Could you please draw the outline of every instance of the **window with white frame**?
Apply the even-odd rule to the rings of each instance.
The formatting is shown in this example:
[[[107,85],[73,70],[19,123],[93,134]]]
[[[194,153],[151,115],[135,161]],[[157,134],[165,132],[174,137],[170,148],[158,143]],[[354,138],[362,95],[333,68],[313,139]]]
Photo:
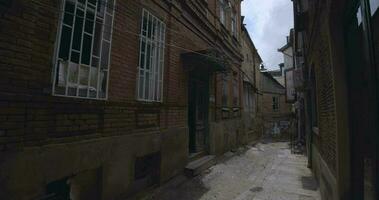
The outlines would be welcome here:
[[[165,46],[165,31],[166,27],[164,23],[145,9],[143,9],[141,24],[140,45],[139,67],[137,89],[137,99],[144,101],[151,101],[160,102],[162,101],[163,91],[164,52]]]
[[[231,29],[233,36],[237,37],[237,17],[235,12],[233,10],[231,13]]]
[[[226,15],[225,17],[226,11],[226,4],[225,0],[219,0],[220,20],[223,25],[227,24],[226,23]]]
[[[56,65],[55,63],[53,90],[53,95],[84,98],[103,99],[107,99],[107,89],[109,73],[112,32],[115,0],[64,0],[61,20],[59,30],[59,38],[57,42]]]

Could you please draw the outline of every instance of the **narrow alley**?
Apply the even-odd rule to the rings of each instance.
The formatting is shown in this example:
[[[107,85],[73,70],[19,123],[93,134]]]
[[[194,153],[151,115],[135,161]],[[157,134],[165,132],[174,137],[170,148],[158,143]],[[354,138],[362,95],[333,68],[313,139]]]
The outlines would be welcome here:
[[[379,200],[379,0],[0,0],[0,200]]]
[[[317,183],[314,179],[311,172],[307,167],[307,160],[305,156],[291,153],[288,142],[267,142],[263,141],[253,146],[245,146],[234,153],[228,152],[221,158],[217,164],[206,170],[199,176],[188,179],[182,176],[176,178],[152,193],[143,199],[150,200],[158,199],[161,200],[245,200],[320,200],[320,196]]]

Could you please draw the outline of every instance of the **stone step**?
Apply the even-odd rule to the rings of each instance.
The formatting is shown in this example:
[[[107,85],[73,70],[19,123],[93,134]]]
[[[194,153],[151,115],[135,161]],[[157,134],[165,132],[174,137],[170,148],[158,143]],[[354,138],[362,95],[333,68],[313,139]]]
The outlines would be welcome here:
[[[216,163],[215,156],[213,155],[208,155],[203,157],[202,157],[191,162],[185,167],[185,175],[191,177],[197,176],[199,174],[203,171],[207,169]]]
[[[190,152],[189,158],[189,162],[191,162],[199,159],[205,156],[207,156],[207,153],[204,151],[199,151],[201,152],[191,153]]]

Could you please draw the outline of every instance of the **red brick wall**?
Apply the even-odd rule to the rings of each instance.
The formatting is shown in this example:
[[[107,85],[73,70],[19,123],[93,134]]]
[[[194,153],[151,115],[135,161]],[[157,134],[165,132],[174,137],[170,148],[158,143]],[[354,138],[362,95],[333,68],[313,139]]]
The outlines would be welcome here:
[[[0,81],[0,148],[6,148],[21,147],[25,145],[40,145],[52,142],[71,141],[82,139],[147,131],[157,127],[164,129],[171,127],[187,127],[187,74],[184,70],[180,58],[180,54],[192,50],[197,51],[209,48],[209,44],[215,44],[224,48],[223,40],[218,39],[215,33],[206,36],[192,31],[197,25],[193,25],[180,17],[180,13],[170,18],[167,12],[168,6],[160,1],[161,5],[155,4],[151,1],[117,1],[111,53],[111,61],[109,85],[109,99],[105,101],[57,97],[51,95],[53,61],[58,23],[60,0],[44,1],[14,0],[0,6],[0,63],[2,71]],[[135,100],[139,44],[137,35],[140,31],[140,25],[142,7],[146,8],[165,22],[167,26],[166,37],[165,64],[163,103],[142,103]],[[216,83],[212,90],[216,87],[216,103],[221,102],[221,83]]]

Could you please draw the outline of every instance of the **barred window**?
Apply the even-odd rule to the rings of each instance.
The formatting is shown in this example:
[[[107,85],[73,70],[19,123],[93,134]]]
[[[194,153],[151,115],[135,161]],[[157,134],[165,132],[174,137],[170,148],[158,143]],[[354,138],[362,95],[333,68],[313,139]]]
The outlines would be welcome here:
[[[110,56],[114,10],[114,0],[64,0],[64,5],[59,34],[59,38],[57,48],[56,63],[54,73],[53,95],[84,98],[103,99],[107,99],[107,89],[109,72]]]
[[[139,71],[137,87],[137,99],[143,101],[149,101],[160,102],[162,101],[163,89],[164,52],[165,46],[165,29],[166,27],[164,23],[156,17],[151,14],[147,10],[143,9],[141,24],[140,44],[139,65],[138,67]]]

